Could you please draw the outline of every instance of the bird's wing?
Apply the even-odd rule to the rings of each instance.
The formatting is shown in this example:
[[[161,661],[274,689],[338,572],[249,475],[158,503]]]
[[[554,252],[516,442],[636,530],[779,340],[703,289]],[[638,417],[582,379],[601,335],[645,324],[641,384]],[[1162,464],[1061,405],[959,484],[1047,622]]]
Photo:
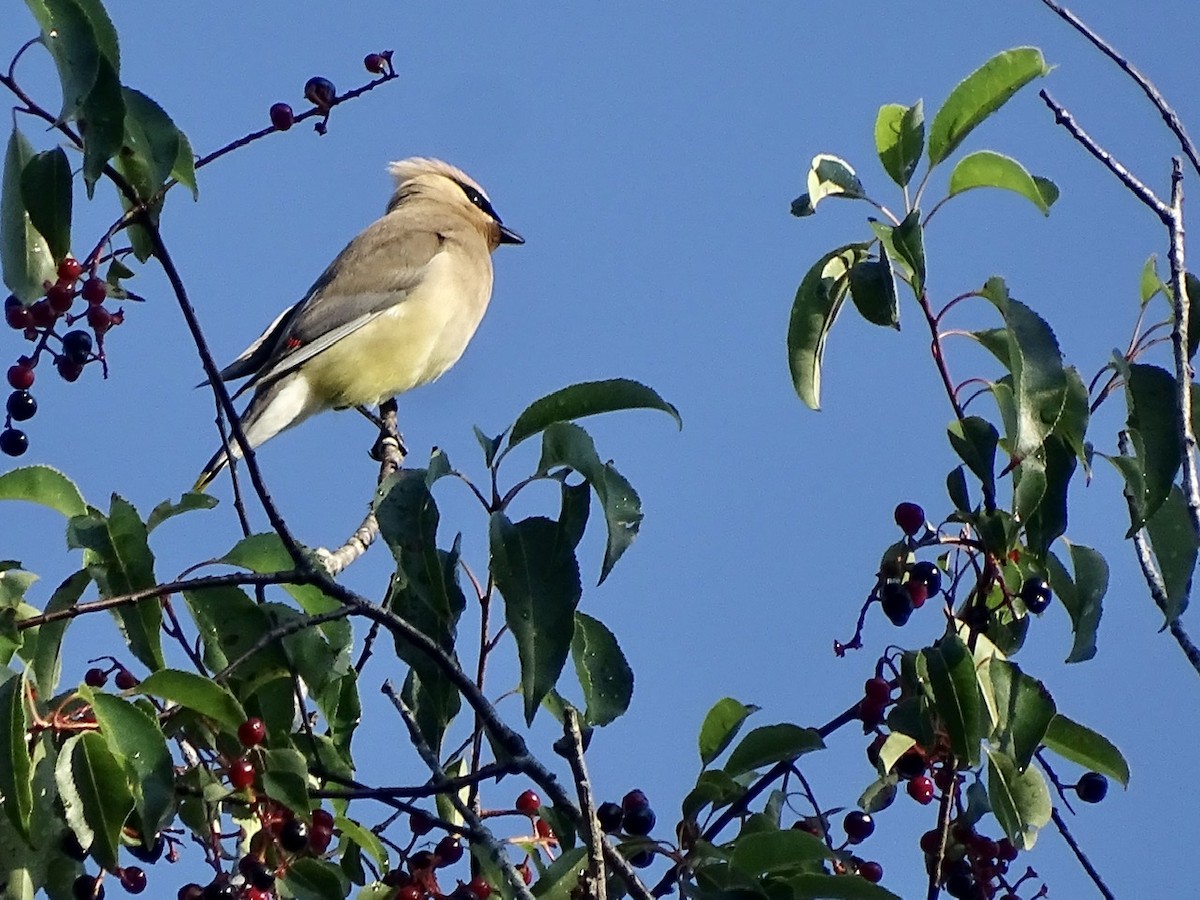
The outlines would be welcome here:
[[[237,380],[252,374],[259,370],[271,355],[281,336],[300,305],[299,301],[278,315],[259,337],[234,360],[219,372],[220,380],[225,381]],[[197,386],[203,386],[209,383],[207,379]]]
[[[427,267],[444,243],[435,227],[414,227],[391,214],[373,224],[350,243],[316,281],[303,300],[272,324],[277,333],[271,341],[272,328],[228,368],[232,368],[246,357],[245,369],[257,369],[242,390],[279,378],[400,303],[423,281]],[[256,351],[268,348],[254,367],[249,364]]]

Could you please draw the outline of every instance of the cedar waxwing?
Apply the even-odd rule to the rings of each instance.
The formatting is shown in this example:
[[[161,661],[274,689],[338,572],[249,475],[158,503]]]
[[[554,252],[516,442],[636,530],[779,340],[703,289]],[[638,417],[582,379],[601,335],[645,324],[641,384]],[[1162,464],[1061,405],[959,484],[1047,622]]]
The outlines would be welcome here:
[[[384,216],[351,240],[299,302],[279,315],[256,341],[219,374],[224,382],[251,376],[235,396],[253,388],[254,394],[240,421],[252,448],[323,410],[373,405],[438,378],[460,358],[487,308],[493,285],[492,251],[502,243],[521,244],[524,238],[503,225],[482,188],[462,171],[437,159],[411,158],[389,165],[397,186]],[[229,461],[223,448],[207,463],[194,488],[202,491]],[[237,446],[231,443],[233,457],[242,456]]]

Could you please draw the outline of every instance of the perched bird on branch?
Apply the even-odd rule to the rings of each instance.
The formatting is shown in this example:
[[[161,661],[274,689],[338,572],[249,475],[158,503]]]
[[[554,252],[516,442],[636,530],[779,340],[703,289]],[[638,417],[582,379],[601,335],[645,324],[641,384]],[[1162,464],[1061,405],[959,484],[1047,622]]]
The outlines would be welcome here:
[[[500,244],[522,244],[523,238],[503,224],[483,189],[464,172],[440,160],[412,157],[389,165],[397,184],[385,215],[351,240],[300,301],[279,315],[259,338],[219,374],[224,382],[248,377],[235,396],[254,390],[251,401],[239,419],[250,446],[255,447],[316,413],[329,409],[371,406],[438,378],[460,358],[490,303],[493,281],[491,254]],[[230,460],[224,448],[212,457],[197,480],[196,490],[203,490]],[[240,449],[231,441],[232,456],[240,458]]]

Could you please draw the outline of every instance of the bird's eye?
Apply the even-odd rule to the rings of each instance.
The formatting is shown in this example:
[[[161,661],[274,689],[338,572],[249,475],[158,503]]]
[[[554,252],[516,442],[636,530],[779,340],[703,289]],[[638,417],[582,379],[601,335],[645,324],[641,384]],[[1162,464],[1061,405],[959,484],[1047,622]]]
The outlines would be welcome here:
[[[465,195],[472,204],[494,219],[499,223],[500,220],[494,209],[488,199],[477,189],[465,183],[458,182]]]

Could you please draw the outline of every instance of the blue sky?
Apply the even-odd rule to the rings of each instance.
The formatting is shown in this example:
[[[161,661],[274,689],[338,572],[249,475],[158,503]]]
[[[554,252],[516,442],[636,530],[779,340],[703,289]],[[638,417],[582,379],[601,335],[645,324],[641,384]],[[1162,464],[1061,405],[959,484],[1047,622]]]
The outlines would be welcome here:
[[[877,656],[891,641],[916,648],[939,635],[943,619],[928,606],[901,632],[873,615],[862,652],[838,661],[831,643],[850,634],[882,549],[895,538],[891,509],[902,499],[944,514],[948,410],[910,299],[897,335],[846,317],[829,341],[822,413],[807,411],[790,386],[784,344],[790,300],[803,273],[822,252],[865,235],[866,206],[830,202],[803,222],[787,214],[812,155],[830,151],[852,162],[871,193],[900,206],[875,158],[871,129],[880,104],[924,99],[929,116],[958,80],[1001,48],[1033,43],[1058,67],[1043,83],[1097,138],[1164,195],[1174,144],[1136,88],[1039,3],[863,2],[847,8],[798,4],[422,4],[400,2],[110,5],[122,39],[122,80],[159,100],[202,154],[265,123],[272,101],[300,103],[303,81],[320,73],[344,90],[363,81],[362,54],[391,47],[401,79],[336,111],[325,138],[303,126],[240,151],[200,173],[200,203],[175,192],[164,215],[166,235],[220,361],[228,360],[305,289],[349,238],[381,213],[389,191],[386,162],[411,155],[441,156],[473,174],[527,245],[497,251],[494,302],[465,358],[442,380],[401,399],[400,422],[416,465],[437,445],[465,472],[483,472],[471,425],[496,433],[533,399],[574,381],[621,376],[645,381],[681,409],[683,432],[657,413],[625,413],[586,423],[599,448],[640,490],[647,515],[641,535],[603,587],[587,589],[582,607],[615,630],[638,678],[632,711],[597,737],[588,761],[603,798],[643,786],[667,829],[699,766],[694,739],[705,710],[726,694],[763,707],[756,720],[819,725],[854,701]],[[1064,668],[1070,629],[1060,605],[1037,622],[1020,664],[1049,685],[1061,710],[1112,737],[1133,767],[1132,787],[1071,820],[1074,831],[1119,896],[1168,897],[1185,879],[1198,832],[1181,807],[1196,799],[1179,750],[1196,746],[1195,683],[1136,575],[1117,478],[1101,464],[1090,487],[1075,484],[1069,536],[1103,551],[1114,569],[1095,661]],[[1136,315],[1138,272],[1148,254],[1165,252],[1161,226],[1061,131],[1029,88],[964,145],[1012,154],[1063,190],[1049,219],[1017,196],[972,192],[940,212],[927,240],[931,292],[943,301],[996,275],[1052,323],[1067,357],[1089,378],[1128,336]],[[216,444],[211,397],[193,389],[201,370],[164,280],[149,267],[133,286],[148,299],[110,339],[111,379],[42,380],[26,458],[65,469],[96,506],[115,490],[143,510],[186,489]],[[272,442],[259,454],[276,500],[304,543],[335,545],[357,525],[374,488],[369,426],[356,414],[326,415]],[[1075,9],[1147,71],[1188,122],[1200,123],[1193,62],[1200,16],[1185,0],[1158,1],[1152,28],[1141,4],[1080,0]],[[935,814],[900,797],[862,851],[885,865],[885,884],[904,897],[924,895],[917,840]],[[55,516],[30,507],[0,506],[3,557],[21,558],[51,586],[72,569]],[[161,578],[228,548],[237,531],[231,503],[165,525],[155,546]],[[823,806],[850,806],[871,779],[862,737],[845,730],[805,767]],[[461,529],[469,561],[483,569],[486,522],[464,488],[439,485],[444,542]],[[1059,897],[1089,896],[1089,883],[1052,830],[1028,859]],[[401,724],[370,700],[382,781],[422,779],[418,758],[392,750]],[[86,246],[115,217],[115,200],[101,188],[100,202],[76,211],[78,243]],[[378,547],[345,576],[352,587],[379,596],[391,558]],[[35,32],[21,3],[0,6],[0,57]],[[52,66],[31,52],[17,75],[53,106]],[[1091,440],[1110,450],[1124,414],[1111,402],[1094,421]],[[982,356],[956,344],[950,360],[957,377],[996,374]],[[582,566],[594,585],[603,547],[598,531],[584,540]],[[533,492],[517,514],[555,510],[552,492]],[[962,328],[992,323],[981,303],[961,310]],[[537,463],[532,446],[509,461],[513,481]],[[381,664],[362,684],[366,698],[394,671]],[[495,806],[511,803],[521,785],[495,787]],[[12,335],[0,337],[0,359],[20,353]],[[516,674],[499,670],[495,693],[510,687]],[[21,122],[40,149],[51,137]]]

